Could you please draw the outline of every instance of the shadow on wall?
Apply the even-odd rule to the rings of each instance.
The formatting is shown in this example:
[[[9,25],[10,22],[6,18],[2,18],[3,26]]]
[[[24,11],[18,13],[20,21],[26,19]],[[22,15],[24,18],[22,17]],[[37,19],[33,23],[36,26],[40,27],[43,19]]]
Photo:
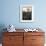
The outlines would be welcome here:
[[[2,38],[3,34],[1,33],[6,32],[2,29],[6,28],[4,24],[0,24],[0,43],[2,43]]]

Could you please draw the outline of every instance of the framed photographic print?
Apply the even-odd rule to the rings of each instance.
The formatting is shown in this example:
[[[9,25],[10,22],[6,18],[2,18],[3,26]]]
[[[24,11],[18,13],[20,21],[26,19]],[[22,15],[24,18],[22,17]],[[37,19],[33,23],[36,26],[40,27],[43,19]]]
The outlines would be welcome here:
[[[31,5],[21,5],[20,8],[20,21],[23,22],[33,22],[34,20],[33,10],[33,6]]]

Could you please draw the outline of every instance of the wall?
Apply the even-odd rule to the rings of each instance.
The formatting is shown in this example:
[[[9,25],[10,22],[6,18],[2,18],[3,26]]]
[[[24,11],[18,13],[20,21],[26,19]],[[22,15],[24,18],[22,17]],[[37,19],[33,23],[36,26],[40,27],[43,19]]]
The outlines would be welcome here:
[[[0,8],[1,6],[0,10],[1,14],[0,15],[0,26],[1,24],[6,26],[8,26],[6,25],[12,24],[17,28],[24,28],[35,27],[39,27],[40,24],[41,27],[45,27],[46,29],[46,20],[45,22],[46,18],[46,5],[45,7],[46,1],[44,0],[40,1],[42,0],[0,0],[0,6],[1,4]],[[19,11],[20,13],[19,9],[19,6],[23,4],[32,4],[34,7],[34,11],[35,21],[30,23],[22,23],[20,22],[20,18]]]
[[[34,28],[39,27],[41,28],[44,29],[45,33],[46,31],[46,0],[0,0],[0,32],[1,30],[1,29],[5,27],[10,24],[12,24],[17,28],[30,28],[28,27],[32,28],[30,27]],[[23,4],[32,4],[34,7],[34,11],[35,21],[30,23],[21,23],[19,19],[20,19],[19,11],[20,13],[19,8],[19,6]],[[40,25],[41,26],[39,26],[39,25]]]

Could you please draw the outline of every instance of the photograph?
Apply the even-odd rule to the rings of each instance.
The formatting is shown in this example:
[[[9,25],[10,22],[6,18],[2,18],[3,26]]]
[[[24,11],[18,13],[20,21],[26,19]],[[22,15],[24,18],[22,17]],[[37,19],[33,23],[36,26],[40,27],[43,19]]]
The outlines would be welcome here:
[[[32,7],[24,7],[22,10],[22,20],[32,20]]]
[[[23,22],[32,22],[33,20],[33,9],[32,5],[20,5],[20,21]]]

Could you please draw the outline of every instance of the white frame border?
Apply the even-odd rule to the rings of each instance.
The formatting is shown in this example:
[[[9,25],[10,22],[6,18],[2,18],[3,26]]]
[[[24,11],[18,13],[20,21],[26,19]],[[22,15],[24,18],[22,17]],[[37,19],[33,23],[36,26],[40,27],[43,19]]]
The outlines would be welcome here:
[[[24,5],[20,5],[20,22],[33,22],[34,20],[34,6],[29,4],[27,5],[28,4]],[[22,8],[26,6],[32,6],[32,20],[22,20]]]

